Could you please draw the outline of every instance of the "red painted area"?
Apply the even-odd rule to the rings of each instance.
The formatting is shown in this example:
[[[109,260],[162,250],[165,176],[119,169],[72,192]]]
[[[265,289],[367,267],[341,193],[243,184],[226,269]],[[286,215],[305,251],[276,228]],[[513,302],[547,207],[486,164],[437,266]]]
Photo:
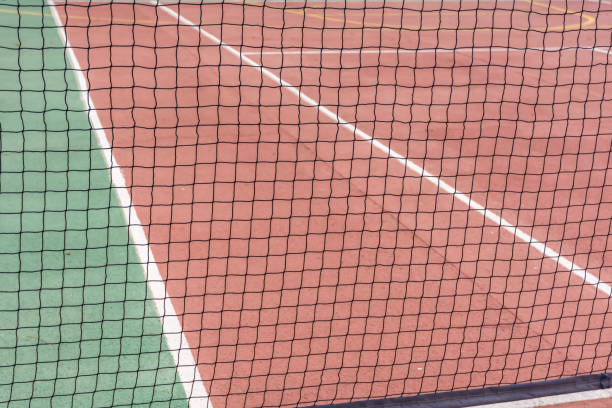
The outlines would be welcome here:
[[[590,400],[578,402],[574,402],[562,404],[550,405],[546,407],[553,408],[606,408],[612,405],[612,399],[601,399],[599,400]]]
[[[305,405],[497,385],[609,370],[612,338],[608,299],[554,262],[387,157],[228,52],[158,8],[149,5],[72,3],[58,6],[69,39],[89,81],[91,95],[131,194],[173,301],[215,407]],[[181,5],[179,13],[242,52],[265,51],[381,47],[428,50],[475,46],[532,48],[521,52],[283,55],[250,56],[340,116],[412,160],[608,282],[612,281],[610,152],[612,140],[611,56],[590,50],[541,51],[540,47],[610,46],[610,39],[596,30],[545,31],[547,27],[578,24],[581,18],[527,3],[500,3],[514,10],[478,10],[434,12],[439,3],[407,4],[414,11],[374,5],[364,14],[361,3],[334,3],[325,10],[277,5]],[[362,29],[380,25],[381,19],[388,29]],[[422,30],[392,28],[400,24]]]

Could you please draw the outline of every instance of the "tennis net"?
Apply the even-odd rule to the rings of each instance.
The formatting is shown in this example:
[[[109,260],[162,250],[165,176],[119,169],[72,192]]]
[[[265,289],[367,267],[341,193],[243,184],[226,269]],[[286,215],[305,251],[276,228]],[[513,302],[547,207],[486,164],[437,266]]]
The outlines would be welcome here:
[[[610,304],[612,273],[612,8],[604,1],[229,1],[133,2],[0,1],[0,404],[11,406],[133,406],[248,407],[304,406],[373,401],[514,386],[611,372],[612,335]]]

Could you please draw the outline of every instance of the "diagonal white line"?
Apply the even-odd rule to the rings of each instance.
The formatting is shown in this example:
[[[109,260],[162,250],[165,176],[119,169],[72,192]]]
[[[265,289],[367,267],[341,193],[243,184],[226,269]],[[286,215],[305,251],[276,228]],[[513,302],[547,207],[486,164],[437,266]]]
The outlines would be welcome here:
[[[55,5],[54,0],[47,0],[56,23],[59,34],[65,44],[65,50],[74,71],[80,90],[80,95],[88,113],[89,119],[104,157],[106,164],[110,170],[111,180],[118,197],[133,244],[142,266],[156,311],[161,321],[162,329],[169,351],[172,356],[191,408],[212,408],[212,404],[203,383],[192,352],[165,286],[138,215],[132,203],[121,168],[113,154],[89,91],[88,83],[67,37]]]
[[[388,49],[383,48],[379,49],[370,48],[362,49],[322,49],[318,50],[308,49],[293,49],[287,50],[281,49],[274,51],[244,51],[240,53],[245,56],[252,55],[256,56],[261,55],[312,55],[331,54],[335,55],[340,54],[354,54],[358,55],[365,54],[409,54],[432,53],[461,53],[484,52],[506,52],[513,51],[517,52],[538,51],[554,52],[572,50],[586,50],[600,52],[608,54],[610,52],[598,47],[531,47],[527,48],[505,47],[462,47],[453,49],[437,48],[415,49]]]
[[[220,39],[171,9],[155,0],[150,0],[151,4],[158,6],[183,24],[195,30],[224,49],[281,86],[307,104],[317,108],[320,112],[337,123],[342,127],[360,138],[369,142],[380,151],[393,158],[410,170],[433,184],[439,189],[452,195],[457,200],[463,203],[523,241],[527,243],[533,248],[569,271],[607,296],[612,296],[612,287],[601,281],[596,277],[557,252],[511,223],[475,201],[469,196],[459,191],[439,178],[358,128],[316,101],[288,82],[282,79],[269,70],[262,66],[231,46],[223,43]]]
[[[442,53],[465,52],[473,51],[477,52],[484,51],[505,51],[512,48],[504,47],[486,47],[482,48],[458,48],[453,50],[449,49],[419,49],[415,50],[407,49],[400,49],[396,50],[392,49],[333,49],[311,50],[291,50],[265,51],[261,52],[253,51],[242,52],[242,55],[302,55],[337,54],[406,54],[429,53]]]

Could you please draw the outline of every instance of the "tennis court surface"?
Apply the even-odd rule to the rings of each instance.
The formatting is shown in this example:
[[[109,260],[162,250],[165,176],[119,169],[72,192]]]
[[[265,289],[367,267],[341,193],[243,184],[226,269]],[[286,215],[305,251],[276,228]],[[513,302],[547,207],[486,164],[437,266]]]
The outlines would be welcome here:
[[[521,406],[600,407],[611,405],[612,339],[612,5],[607,1],[212,1],[150,2],[0,1],[0,405],[11,407],[123,406],[186,407],[370,406],[455,407],[528,400]]]

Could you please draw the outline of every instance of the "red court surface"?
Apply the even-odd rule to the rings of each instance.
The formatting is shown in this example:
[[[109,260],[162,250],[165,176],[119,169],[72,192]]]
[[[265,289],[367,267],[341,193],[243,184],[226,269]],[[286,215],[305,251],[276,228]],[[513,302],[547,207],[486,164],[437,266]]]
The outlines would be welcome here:
[[[56,5],[70,42],[89,82],[90,93],[132,198],[214,406],[269,406],[341,402],[353,399],[392,397],[548,379],[610,370],[612,335],[609,297],[480,214],[342,126],[245,61],[164,10],[144,4],[69,3]],[[427,2],[384,6],[372,2],[365,18],[362,3],[334,3],[324,10],[291,3],[247,4],[182,4],[179,13],[360,129],[480,203],[608,284],[612,281],[611,217],[612,119],[612,66],[609,53],[612,13],[572,13],[563,8],[528,2],[507,3],[481,2],[466,11],[449,10],[456,4]],[[447,52],[464,46],[482,49]],[[361,54],[337,50],[371,50]]]
[[[548,408],[606,408],[612,406],[612,399],[604,399],[600,400],[591,400],[579,402],[575,402],[563,404],[549,405]]]

